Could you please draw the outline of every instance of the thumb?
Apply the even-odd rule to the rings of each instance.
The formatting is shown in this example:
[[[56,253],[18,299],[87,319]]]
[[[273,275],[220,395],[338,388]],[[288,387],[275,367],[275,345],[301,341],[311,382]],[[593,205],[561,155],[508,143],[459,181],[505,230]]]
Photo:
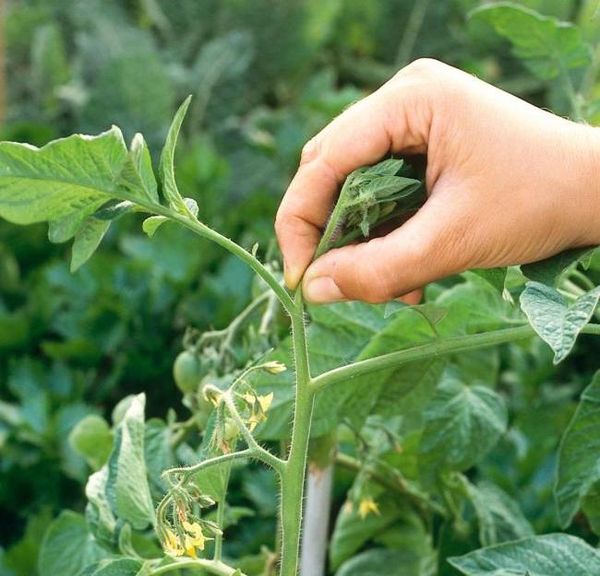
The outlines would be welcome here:
[[[348,300],[360,300],[372,303],[381,303],[403,296],[431,282],[468,268],[470,259],[464,245],[464,228],[459,225],[463,218],[431,197],[416,215],[390,234],[370,241],[333,250],[319,258],[308,268],[303,281],[303,292],[308,302],[321,303]]]

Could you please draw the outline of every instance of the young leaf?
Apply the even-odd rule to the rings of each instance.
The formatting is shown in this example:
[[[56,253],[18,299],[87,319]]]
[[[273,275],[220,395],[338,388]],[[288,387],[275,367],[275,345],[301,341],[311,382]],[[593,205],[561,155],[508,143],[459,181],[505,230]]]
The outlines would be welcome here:
[[[150,152],[142,134],[136,133],[133,139],[130,148],[130,155],[133,163],[140,177],[145,192],[149,199],[154,203],[159,203],[157,184],[153,168]]]
[[[537,76],[545,80],[549,80],[565,73],[568,69],[584,67],[590,63],[590,46],[585,42],[579,28],[569,23],[563,22],[551,17],[544,16],[535,11],[511,2],[498,2],[475,9],[471,13],[471,17],[489,23],[496,32],[511,42],[514,54],[523,60],[526,66]]]
[[[154,510],[148,482],[144,454],[144,415],[145,397],[141,393],[132,400],[123,419],[116,430],[113,450],[108,463],[109,475],[107,485],[107,493],[112,509],[119,518],[130,523],[134,529],[143,529],[154,522]]]
[[[550,534],[520,540],[478,550],[463,556],[449,559],[450,564],[467,576],[591,576],[600,573],[600,553],[581,539],[565,534]]]
[[[451,375],[447,375],[442,381],[435,396],[425,411],[425,427],[422,435],[420,447],[422,471],[426,478],[431,478],[433,474],[441,470],[452,470],[463,471],[468,469],[483,457],[497,442],[506,429],[507,423],[507,410],[503,399],[491,389],[483,386],[467,386]]]
[[[556,482],[554,492],[560,524],[564,529],[568,526],[577,512],[583,504],[593,505],[588,512],[593,519],[593,528],[596,533],[600,533],[600,507],[595,500],[586,502],[586,498],[592,489],[597,489],[600,484],[600,408],[600,371],[597,371],[589,387],[584,390],[578,407],[561,440],[558,457]]]
[[[188,213],[188,209],[177,187],[175,176],[174,161],[175,150],[180,130],[182,124],[191,101],[191,96],[188,96],[178,110],[170,127],[164,147],[161,154],[159,168],[159,173],[161,180],[163,193],[170,206],[176,210],[183,213]]]
[[[80,515],[70,511],[64,511],[50,526],[46,533],[41,546],[38,563],[39,576],[74,575],[89,565],[109,556],[109,553],[97,544],[88,530],[85,519]]]
[[[414,169],[400,159],[387,159],[373,166],[360,168],[354,171],[347,177],[316,252],[316,258],[334,247],[342,246],[361,236],[367,238],[373,229],[385,222],[416,210],[425,200],[425,193],[422,180],[416,178]]]
[[[600,286],[579,297],[570,306],[562,295],[554,289],[538,282],[528,282],[520,297],[521,308],[526,315],[531,325],[536,332],[554,351],[554,364],[558,364],[570,353],[581,330],[590,320],[592,316],[600,298]]]
[[[160,216],[151,216],[145,219],[142,225],[143,230],[151,239],[155,233],[162,224],[168,221],[167,217],[158,215]]]

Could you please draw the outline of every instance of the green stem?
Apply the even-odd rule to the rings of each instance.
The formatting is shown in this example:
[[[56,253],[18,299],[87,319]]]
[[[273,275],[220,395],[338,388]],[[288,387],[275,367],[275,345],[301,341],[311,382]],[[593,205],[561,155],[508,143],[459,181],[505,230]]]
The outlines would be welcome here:
[[[390,353],[364,360],[326,372],[312,379],[310,386],[312,390],[316,392],[334,384],[347,381],[355,377],[368,373],[397,367],[406,363],[466,351],[489,347],[522,339],[535,335],[533,329],[528,325],[464,336],[451,337],[441,341],[437,341]],[[589,324],[581,330],[581,334],[589,334],[600,335],[600,324]]]
[[[227,409],[239,428],[241,434],[248,446],[248,448],[252,453],[253,457],[261,461],[272,468],[280,474],[284,471],[285,462],[258,444],[250,431],[246,426],[238,411],[232,398],[229,392],[223,393],[223,400]]]
[[[184,483],[190,479],[194,475],[204,469],[231,461],[257,457],[252,449],[249,448],[244,450],[223,455],[208,459],[192,466],[172,468],[165,471],[163,475],[183,474],[182,482]]]
[[[338,229],[342,222],[342,217],[346,209],[345,202],[337,200],[333,210],[330,216],[326,227],[323,233],[320,241],[315,252],[314,259],[318,258],[330,249]],[[344,184],[339,194],[339,198],[345,198],[347,188],[349,185],[350,179],[347,179]]]
[[[280,570],[280,576],[296,576],[298,571],[303,500],[307,457],[314,400],[314,394],[310,387],[310,371],[306,336],[304,322],[304,311],[301,291],[297,290],[295,297],[295,309],[291,316],[293,345],[296,373],[296,390],[295,409],[290,450],[281,479],[281,512],[282,544]]]
[[[222,235],[201,222],[187,215],[181,214],[164,206],[152,205],[149,209],[156,214],[161,215],[178,222],[202,237],[214,242],[224,248],[245,263],[261,277],[271,288],[275,293],[283,306],[290,315],[295,309],[292,298],[274,275],[256,258],[249,252],[230,239]]]
[[[168,565],[157,568],[149,572],[149,576],[156,576],[177,570],[187,569],[201,569],[211,574],[218,576],[244,576],[246,575],[227,565],[220,561],[214,561],[199,559],[192,559],[188,560],[181,560]]]

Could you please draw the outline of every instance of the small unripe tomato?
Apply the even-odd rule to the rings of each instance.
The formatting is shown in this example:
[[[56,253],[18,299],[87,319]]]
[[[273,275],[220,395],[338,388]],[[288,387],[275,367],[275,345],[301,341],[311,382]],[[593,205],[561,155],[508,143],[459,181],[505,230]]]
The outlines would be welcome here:
[[[181,391],[185,394],[192,394],[196,392],[202,375],[200,360],[196,354],[189,350],[183,350],[177,357],[173,365],[173,376],[176,384]]]
[[[231,418],[227,418],[224,423],[223,428],[223,439],[227,442],[232,442],[238,438],[240,431],[238,424]]]

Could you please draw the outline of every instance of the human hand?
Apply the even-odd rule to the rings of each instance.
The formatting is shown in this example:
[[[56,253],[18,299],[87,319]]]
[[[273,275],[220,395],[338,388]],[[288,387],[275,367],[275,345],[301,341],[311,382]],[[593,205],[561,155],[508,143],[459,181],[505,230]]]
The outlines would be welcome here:
[[[284,258],[286,285],[294,289],[303,277],[304,297],[311,302],[328,302],[350,299],[378,303],[409,294],[430,282],[467,269],[510,265],[543,259],[568,248],[600,244],[600,131],[559,117],[535,107],[468,74],[434,60],[418,60],[402,70],[385,85],[341,114],[304,147],[300,165],[280,205],[275,226]],[[329,252],[310,264],[341,183],[353,169],[376,162],[388,154],[427,154],[426,184],[429,197],[423,207],[408,221],[385,236]]]

